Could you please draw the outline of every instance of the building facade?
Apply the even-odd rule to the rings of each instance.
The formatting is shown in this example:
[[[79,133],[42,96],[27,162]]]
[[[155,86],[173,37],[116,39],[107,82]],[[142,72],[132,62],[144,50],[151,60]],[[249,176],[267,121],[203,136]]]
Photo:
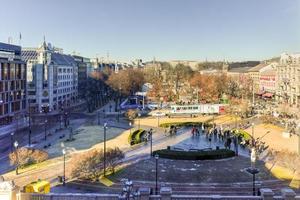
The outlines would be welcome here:
[[[6,125],[11,123],[15,118],[24,116],[26,111],[26,63],[22,61],[21,56],[21,48],[22,47],[3,43],[0,43],[0,125]]]
[[[68,107],[77,102],[78,90],[78,68],[73,57],[62,53],[62,50],[51,46],[44,41],[40,47],[36,48],[27,48],[22,51],[22,57],[27,63],[27,73],[28,95],[30,106],[34,112],[40,112],[45,110],[49,111],[57,111]]]
[[[82,56],[73,55],[75,61],[78,69],[78,94],[80,98],[83,98],[84,96],[85,84],[87,80],[87,78],[91,75],[92,71],[91,69],[92,67],[91,62],[89,58],[81,57]]]
[[[251,78],[253,84],[253,88],[255,93],[259,94],[265,91],[261,90],[263,89],[263,86],[261,86],[261,83],[268,85],[269,84],[267,80],[264,81],[264,77],[261,81],[261,77],[264,72],[266,77],[267,77],[268,71],[271,73],[272,73],[272,70],[276,70],[277,64],[278,63],[270,63],[264,62],[262,63],[261,63],[256,66],[255,66],[248,70],[249,77]],[[272,81],[271,79],[270,81]]]
[[[287,103],[291,105],[291,106],[295,106],[299,107],[300,105],[300,53],[296,54],[291,54],[283,53],[280,58],[280,61],[276,72],[278,79],[276,86],[276,93],[277,101],[280,103]]]
[[[260,91],[267,92],[273,94],[277,93],[276,92],[276,83],[277,79],[276,74],[276,68],[272,68],[274,69],[269,69],[262,72],[261,71],[260,78],[259,87]]]

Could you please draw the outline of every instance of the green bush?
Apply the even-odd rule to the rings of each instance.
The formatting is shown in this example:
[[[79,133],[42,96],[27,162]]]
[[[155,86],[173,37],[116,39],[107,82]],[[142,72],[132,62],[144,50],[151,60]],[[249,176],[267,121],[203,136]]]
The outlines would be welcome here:
[[[159,154],[159,157],[164,158],[178,160],[207,160],[222,159],[231,157],[235,156],[235,152],[231,150],[226,149],[222,149],[206,151],[201,151],[201,150],[196,152],[194,151],[178,151],[166,149],[161,149],[163,150],[158,150],[153,152],[153,155]]]
[[[142,129],[138,129],[132,132],[131,133],[128,138],[128,141],[130,145],[138,144],[138,143],[142,142],[142,138],[143,136],[146,132],[146,131]]]
[[[202,126],[203,123],[206,127],[207,126],[211,127],[213,125],[209,123],[209,120],[205,122],[176,122],[164,123],[160,124],[160,127],[167,128],[171,126],[181,127],[184,126]]]
[[[135,144],[141,143],[143,141],[143,137],[146,132],[146,131],[141,129],[135,136]]]
[[[251,140],[252,139],[251,135],[247,132],[241,129],[233,129],[234,134],[240,136],[245,140],[248,141],[246,140]]]

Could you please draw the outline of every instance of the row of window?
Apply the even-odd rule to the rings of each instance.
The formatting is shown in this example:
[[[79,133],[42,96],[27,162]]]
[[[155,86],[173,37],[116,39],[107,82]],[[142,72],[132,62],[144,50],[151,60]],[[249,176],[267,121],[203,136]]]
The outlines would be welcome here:
[[[9,102],[11,103],[0,104],[0,115],[4,115],[9,114],[14,112],[18,112],[18,111],[26,109],[26,100],[22,100],[24,101]]]
[[[73,75],[58,75],[58,80],[64,80],[69,79],[73,79]]]
[[[26,86],[26,84],[25,80],[18,80],[16,81],[0,81],[0,92],[7,91],[21,90],[25,90]]]
[[[0,95],[1,100],[5,103],[6,102],[16,101],[21,99],[25,99],[26,97],[26,96],[25,92],[21,91],[16,91],[12,92],[8,92],[2,93]]]
[[[59,82],[58,85],[59,87],[68,86],[72,85],[73,83],[73,81],[67,81],[63,82]]]
[[[25,64],[9,63],[0,63],[0,71],[1,76],[0,80],[9,80],[22,79],[26,79],[26,69]]]
[[[58,72],[61,73],[72,73],[73,71],[73,69],[71,68],[65,69],[67,68],[58,68]]]

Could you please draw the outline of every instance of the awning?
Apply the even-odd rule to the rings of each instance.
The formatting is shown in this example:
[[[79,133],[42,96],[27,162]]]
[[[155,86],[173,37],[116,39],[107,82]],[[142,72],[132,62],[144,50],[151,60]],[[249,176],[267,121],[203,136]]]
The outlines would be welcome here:
[[[269,98],[273,97],[273,94],[272,93],[266,93],[261,96]]]

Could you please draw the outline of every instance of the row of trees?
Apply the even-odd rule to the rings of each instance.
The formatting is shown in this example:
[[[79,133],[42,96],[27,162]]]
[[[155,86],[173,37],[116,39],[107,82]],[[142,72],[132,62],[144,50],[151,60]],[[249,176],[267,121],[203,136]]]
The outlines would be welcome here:
[[[22,168],[29,165],[42,162],[48,159],[48,153],[45,151],[37,149],[33,149],[24,147],[20,147],[22,148],[19,148],[15,151],[9,154],[10,164],[13,166],[18,166],[18,168]]]
[[[73,156],[69,166],[71,174],[69,175],[73,178],[80,178],[92,180],[98,180],[99,177],[103,174],[104,164],[104,154],[103,150],[91,150],[84,153],[76,154]],[[124,157],[124,153],[117,147],[115,148],[108,148],[106,151],[106,163],[107,171],[109,171],[110,170],[114,174],[116,166],[121,163],[121,161]]]
[[[207,102],[218,102],[221,97],[225,94],[230,98],[237,98],[239,99],[250,98],[252,94],[252,88],[251,90],[252,85],[249,80],[244,80],[244,82],[239,82],[230,77],[223,73],[218,75],[206,74],[197,73],[193,75],[194,76],[190,79],[190,83],[192,87],[196,87],[199,94],[201,100]]]
[[[215,74],[202,74],[198,72],[193,71],[190,66],[187,66],[180,63],[173,67],[168,63],[160,63],[149,68],[145,71],[146,81],[152,83],[153,87],[151,91],[150,90],[150,95],[154,97],[158,100],[163,96],[174,97],[172,100],[177,100],[180,92],[180,89],[184,89],[188,93],[197,93],[197,91],[201,101],[208,102],[218,102],[221,97],[225,94],[231,98],[241,98],[239,99],[248,98],[251,96],[252,86],[250,79],[237,80],[231,77],[228,77],[225,73]],[[201,66],[205,69],[212,65],[210,63],[202,63]],[[219,69],[222,63],[213,63],[213,67]]]
[[[107,102],[110,98],[111,99],[119,100],[121,96],[127,96],[133,94],[138,91],[139,91],[141,87],[144,83],[144,76],[143,72],[139,69],[134,69],[130,68],[126,70],[121,70],[117,73],[113,73],[111,69],[106,68],[102,71],[93,72],[82,87],[83,94],[80,96],[87,101],[88,111],[91,112]]]
[[[180,63],[173,67],[168,62],[161,62],[161,63],[154,65],[143,70],[130,68],[125,70],[121,70],[117,73],[113,73],[108,67],[101,72],[94,72],[84,86],[84,91],[83,98],[87,100],[88,108],[90,112],[94,110],[105,103],[107,99],[114,99],[119,105],[121,97],[131,95],[140,90],[143,84],[147,82],[152,84],[152,88],[148,95],[156,98],[156,100],[160,101],[162,97],[167,97],[167,100],[171,101],[175,101],[179,100],[179,96],[183,91],[189,95],[193,94],[195,99],[195,93],[201,102],[214,103],[218,103],[220,99],[225,93],[229,98],[244,99],[251,98],[252,84],[250,79],[238,80],[221,73],[219,74],[203,74],[193,71],[191,67]],[[219,68],[221,63],[214,63],[214,68]],[[206,64],[204,67],[207,68]]]

